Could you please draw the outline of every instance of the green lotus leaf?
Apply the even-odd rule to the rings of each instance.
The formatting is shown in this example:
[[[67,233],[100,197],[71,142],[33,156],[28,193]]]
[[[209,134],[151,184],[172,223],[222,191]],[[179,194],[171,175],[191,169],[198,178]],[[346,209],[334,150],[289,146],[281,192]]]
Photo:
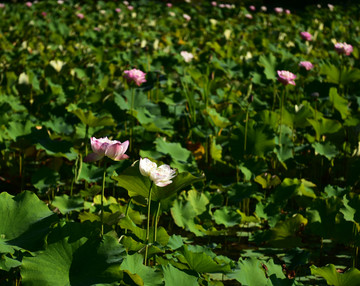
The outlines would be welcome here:
[[[338,272],[333,264],[332,264],[327,265],[327,266],[319,268],[315,266],[314,265],[310,266],[311,273],[314,275],[318,275],[324,278],[326,281],[328,285],[339,286],[355,286],[360,285],[360,272],[359,270],[355,268],[351,268],[347,271],[344,273],[340,273]]]
[[[195,286],[199,285],[199,284],[196,277],[190,275],[174,267],[170,264],[166,264],[168,265],[163,266],[163,271],[165,283],[165,285],[173,286],[178,285]]]
[[[161,274],[154,269],[150,267],[143,265],[143,261],[144,259],[142,255],[136,253],[132,255],[127,255],[121,265],[121,269],[127,272],[134,282],[138,285],[148,286],[157,285],[163,285],[163,278]]]
[[[312,145],[316,153],[326,157],[326,158],[330,160],[336,157],[338,154],[339,153],[335,145],[334,145],[329,142],[322,143],[318,142],[314,142]]]
[[[212,259],[208,254],[201,252],[195,252],[189,251],[187,246],[185,245],[181,248],[181,252],[184,256],[186,260],[187,263],[191,269],[199,273],[208,273],[221,272],[223,273],[230,272],[231,269],[229,264],[219,264]]]
[[[350,115],[349,104],[348,100],[347,100],[339,95],[336,88],[332,87],[330,90],[329,94],[330,102],[335,109],[341,114],[341,118],[344,119],[345,119]]]
[[[88,111],[86,112],[80,108],[76,108],[76,106],[70,105],[67,109],[78,117],[81,121],[84,124],[91,127],[106,126],[114,126],[115,124],[114,119],[110,116],[106,116],[98,117],[94,115],[92,111]]]
[[[101,240],[96,229],[99,224],[83,223],[68,223],[55,229],[49,236],[48,240],[48,244],[45,250],[36,252],[34,257],[24,257],[21,270],[22,282],[26,285],[47,285],[60,286],[69,285],[73,286],[82,285],[117,285],[123,276],[120,265],[126,255],[124,247],[118,243],[117,239],[111,236],[105,235]]]
[[[2,255],[2,257],[0,257],[0,270],[3,270],[8,272],[12,268],[13,268],[17,267],[21,265],[21,263],[20,261],[9,257],[5,255]]]
[[[5,192],[0,194],[0,252],[11,252],[12,247],[20,247],[31,251],[36,250],[42,247],[44,238],[52,224],[58,220],[55,214],[49,210],[48,206],[38,198],[35,194],[28,191],[26,191],[14,197]]]
[[[71,211],[77,210],[78,211],[84,209],[84,199],[79,197],[70,197],[66,194],[61,196],[56,196],[54,200],[53,200],[51,204],[59,209],[62,214],[65,214]]]
[[[169,155],[175,160],[182,162],[187,162],[190,156],[191,156],[191,152],[188,150],[182,147],[180,143],[175,143],[167,142],[163,139],[162,138],[158,138],[155,140],[156,150],[159,152],[163,154],[167,154]]]
[[[218,209],[214,212],[213,216],[216,223],[218,224],[222,224],[226,227],[232,227],[236,225],[240,224],[240,223],[242,219],[240,215],[234,210],[229,207],[228,207],[225,206],[220,209]]]

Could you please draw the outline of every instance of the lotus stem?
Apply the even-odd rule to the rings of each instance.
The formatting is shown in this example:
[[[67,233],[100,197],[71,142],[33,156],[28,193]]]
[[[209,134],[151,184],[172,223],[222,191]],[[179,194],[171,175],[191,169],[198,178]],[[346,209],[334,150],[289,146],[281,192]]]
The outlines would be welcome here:
[[[280,147],[282,145],[281,141],[282,137],[282,125],[283,115],[284,101],[286,86],[283,90],[281,97],[280,108],[280,120],[279,137],[279,143]]]
[[[105,184],[106,178],[106,164],[105,162],[103,177],[102,187],[101,198],[101,211],[100,215],[101,223],[101,237],[103,237],[104,233],[104,203],[103,205],[104,197]]]
[[[150,222],[151,206],[151,191],[153,183],[151,180],[150,188],[149,189],[148,200],[148,204],[147,221],[146,238],[145,242],[146,242],[145,254],[144,263],[145,267],[147,264],[147,258],[148,254],[149,240]]]
[[[158,216],[160,212],[161,204],[159,200],[158,205],[158,206],[155,216],[154,232],[153,235],[153,242],[156,242],[157,234],[158,218]]]
[[[125,217],[129,216],[128,215],[129,208],[132,201],[132,197],[131,197],[126,207],[125,213]],[[125,235],[127,233],[127,229],[125,229]]]
[[[244,154],[245,156],[247,145],[247,136],[248,124],[249,116],[248,107],[246,111],[245,127],[244,142]]]
[[[131,99],[131,108],[130,112],[131,114],[131,118],[130,135],[130,139],[129,150],[131,153],[133,146],[133,136],[134,120],[134,106],[135,90],[136,89],[132,88]]]

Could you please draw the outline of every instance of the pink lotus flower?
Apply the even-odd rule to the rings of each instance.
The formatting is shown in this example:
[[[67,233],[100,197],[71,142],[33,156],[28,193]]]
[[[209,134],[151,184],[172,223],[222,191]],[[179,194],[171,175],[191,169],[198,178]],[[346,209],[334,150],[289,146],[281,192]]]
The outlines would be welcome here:
[[[312,40],[312,36],[309,32],[303,31],[304,32],[300,32],[300,35],[302,39],[306,41],[310,41]]]
[[[118,14],[119,13],[122,11],[120,8],[116,8],[115,10]]]
[[[27,7],[31,7],[32,6],[32,2],[27,2],[25,4]]]
[[[171,8],[172,7],[172,3],[167,3],[167,5],[166,3],[167,7]]]
[[[290,13],[291,15],[291,12],[288,8],[287,10],[286,8],[285,13],[289,15]]]
[[[216,5],[217,7],[217,2],[216,1],[212,1],[211,4],[211,5],[215,7]]]
[[[256,9],[257,8],[253,5],[250,5],[249,8],[251,11],[255,11]]]
[[[185,62],[191,62],[194,57],[193,54],[186,51],[182,51],[181,50],[180,55],[184,58]]]
[[[305,68],[307,70],[311,70],[313,68],[313,64],[311,62],[307,61],[301,61],[299,64],[299,66]]]
[[[128,10],[132,11],[133,9],[134,11],[134,7],[130,5],[127,6]]]
[[[279,14],[283,13],[283,8],[280,7],[276,7],[275,9],[274,7],[274,11],[278,14]]]
[[[264,12],[268,11],[267,10],[267,7],[265,6],[261,6],[261,10]]]
[[[127,1],[123,1],[123,4],[127,6],[129,5],[129,2]]]
[[[249,19],[253,19],[253,16],[250,14],[245,14],[245,17]]]
[[[92,162],[97,161],[101,159],[105,156],[113,160],[118,161],[123,160],[129,158],[125,153],[128,148],[129,142],[128,140],[122,143],[116,140],[110,140],[106,137],[97,139],[95,137],[91,137],[91,147],[94,153],[88,155],[84,158],[84,162]]]
[[[60,5],[61,5],[65,2],[63,0],[59,0],[56,2]]]
[[[190,16],[187,14],[183,14],[183,18],[187,21],[190,21],[191,20],[191,16]]]
[[[76,15],[79,19],[83,19],[85,17],[84,14],[80,13],[76,14]]]
[[[150,178],[155,184],[156,185],[160,187],[164,187],[172,183],[171,179],[175,177],[176,175],[176,170],[172,169],[169,165],[164,164],[158,167],[156,163],[151,161],[147,158],[142,159],[141,157],[140,159],[139,166],[139,170],[142,175]]]
[[[44,18],[45,16],[46,18],[47,14],[46,12],[42,12],[41,14]]]
[[[297,76],[292,73],[291,72],[282,70],[282,71],[279,70],[277,71],[278,75],[278,81],[282,83],[282,84],[286,86],[286,85],[290,84],[292,85],[296,85],[294,81],[294,80],[296,77]]]
[[[0,8],[5,8],[5,4],[4,3],[0,3]]]
[[[353,48],[352,45],[348,44],[344,42],[345,43],[336,43],[334,47],[335,47],[336,52],[339,54],[344,54],[348,56],[353,52]]]
[[[143,83],[146,82],[145,75],[146,77],[146,73],[145,73],[140,70],[136,69],[132,69],[130,70],[125,70],[124,73],[125,74],[124,76],[127,80],[130,84],[130,82],[134,82],[135,84],[139,86]]]

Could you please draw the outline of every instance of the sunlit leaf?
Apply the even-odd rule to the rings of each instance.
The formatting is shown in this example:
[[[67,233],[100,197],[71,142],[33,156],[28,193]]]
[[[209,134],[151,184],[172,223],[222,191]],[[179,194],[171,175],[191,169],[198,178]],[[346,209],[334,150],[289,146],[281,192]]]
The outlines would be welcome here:
[[[340,273],[338,272],[333,264],[328,265],[320,268],[313,265],[310,268],[312,274],[321,276],[326,280],[328,285],[339,286],[355,286],[359,285],[360,281],[360,272],[357,268],[352,268],[344,273]]]

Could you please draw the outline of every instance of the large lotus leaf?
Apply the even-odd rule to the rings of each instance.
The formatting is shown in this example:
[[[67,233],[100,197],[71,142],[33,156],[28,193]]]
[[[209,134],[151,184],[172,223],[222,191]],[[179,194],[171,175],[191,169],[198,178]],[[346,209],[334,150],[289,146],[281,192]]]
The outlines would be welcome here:
[[[80,197],[70,197],[66,194],[61,196],[56,196],[54,200],[52,201],[52,205],[58,208],[62,214],[65,214],[71,211],[77,210],[78,211],[84,209],[84,199]]]
[[[50,115],[50,120],[42,123],[45,127],[54,131],[58,134],[62,134],[69,135],[74,132],[74,128],[70,123],[66,122],[66,118],[62,117],[58,117],[51,114]]]
[[[335,65],[329,64],[325,64],[321,66],[320,73],[326,75],[327,78],[326,78],[329,83],[342,84],[346,85],[347,84],[351,82],[360,80],[360,71],[359,69],[355,69],[344,67],[337,68]]]
[[[100,167],[95,166],[95,164],[90,164],[92,163],[86,164],[88,163],[82,163],[81,174],[80,172],[78,180],[84,180],[90,183],[101,181],[103,177],[104,171],[104,169]]]
[[[293,196],[303,196],[312,198],[316,198],[316,194],[314,192],[311,188],[316,187],[316,185],[311,182],[307,181],[304,179],[298,180],[300,179],[294,178],[296,179],[285,178],[284,180],[275,190],[274,198],[276,202],[282,202],[288,199]]]
[[[307,223],[309,221],[300,214],[297,214],[292,217],[287,219],[284,221],[279,221],[275,226],[275,227],[270,230],[270,237],[268,243],[274,247],[290,248],[302,245],[302,240],[298,233],[302,230]]]
[[[350,114],[350,111],[348,107],[349,105],[349,101],[339,95],[336,88],[332,87],[330,90],[329,94],[330,102],[335,109],[341,114],[341,118],[344,119]]]
[[[45,167],[40,167],[37,171],[33,173],[31,180],[31,181],[35,188],[36,188],[41,191],[46,191],[51,187],[56,187],[59,181],[60,177],[58,173],[56,171],[44,166]]]
[[[238,264],[239,268],[233,272],[226,275],[230,278],[236,279],[237,281],[241,283],[241,285],[251,286],[268,285],[269,280],[265,275],[265,270],[262,266],[261,262],[257,259],[253,257],[245,260],[240,260]]]
[[[338,151],[336,148],[337,147],[329,142],[322,143],[318,142],[314,142],[312,145],[313,149],[314,147],[315,152],[325,157],[330,160],[336,157],[339,152]]]
[[[12,140],[16,141],[17,136],[18,137],[25,136],[31,134],[32,130],[32,127],[34,127],[34,123],[33,123],[29,120],[27,120],[24,124],[20,122],[17,122],[13,121],[9,122],[9,126],[7,129],[8,135]]]
[[[167,245],[170,249],[175,250],[183,246],[184,244],[183,238],[179,235],[175,235],[175,234],[170,237]]]
[[[340,210],[340,212],[344,215],[344,219],[348,221],[350,221],[356,223],[359,229],[360,219],[360,212],[358,211],[360,208],[360,196],[356,194],[352,193],[343,196],[343,206]]]
[[[204,235],[200,230],[196,228],[195,224],[194,219],[197,215],[195,210],[193,208],[189,203],[183,203],[182,201],[176,200],[174,203],[173,207],[171,209],[171,214],[173,218],[175,223],[180,227],[185,228],[193,232],[198,236],[202,236]]]
[[[121,265],[121,269],[127,272],[134,282],[138,285],[148,286],[157,285],[163,285],[163,278],[160,272],[156,272],[153,268],[143,265],[143,261],[144,259],[142,255],[136,253],[132,255],[127,255]]]
[[[52,140],[48,135],[40,137],[36,137],[38,139],[36,145],[35,145],[38,150],[39,150],[43,149],[49,156],[63,157],[67,158],[69,160],[75,160],[78,155],[73,147],[73,143],[64,140],[60,141],[56,140]],[[39,132],[35,134],[38,136]],[[42,133],[46,132],[45,129]]]
[[[258,65],[264,67],[264,71],[265,75],[268,80],[276,80],[276,57],[271,53],[267,56],[263,55],[259,57]]]
[[[351,209],[347,209],[347,200],[343,201],[338,197],[331,197],[326,199],[318,198],[312,203],[311,208],[307,210],[306,216],[309,220],[309,223],[307,227],[312,233],[321,236],[321,237],[334,239],[336,235],[336,239],[346,242],[353,238],[352,231],[353,223],[349,221],[345,221],[351,218]],[[344,216],[345,220],[340,220],[341,212],[345,211]],[[345,207],[342,209],[340,208]]]
[[[173,134],[173,128],[168,119],[161,116],[156,116],[154,115],[144,107],[141,107],[134,111],[133,110],[133,115],[136,117],[139,122],[147,131],[163,133],[169,136]]]
[[[222,148],[220,144],[216,144],[216,138],[214,137],[211,142],[210,147],[210,154],[211,158],[215,161],[223,162],[222,159]]]
[[[204,232],[201,231],[202,229],[200,225],[195,224],[194,218],[199,215],[206,211],[206,208],[209,203],[208,198],[204,194],[196,192],[195,190],[190,190],[186,199],[186,203],[181,200],[176,200],[171,210],[172,217],[173,217],[175,222],[179,227],[186,228],[194,233],[198,236],[203,236]]]
[[[91,127],[106,126],[112,126],[116,125],[113,118],[111,116],[107,116],[97,117],[90,111],[85,111],[81,109],[74,105],[69,105],[67,108],[68,111],[71,112],[77,116],[82,122],[84,124]]]
[[[230,125],[231,123],[227,118],[220,115],[216,110],[217,109],[211,108],[207,108],[205,112],[211,119],[214,125],[221,128],[224,128]]]
[[[245,126],[239,126],[239,128],[235,130],[231,136],[230,142],[230,146],[233,151],[233,156],[241,158],[245,154],[250,154],[255,155],[260,157],[264,157],[267,153],[273,151],[275,146],[275,142],[273,132],[266,130],[266,126],[259,127],[254,120],[249,120],[247,128],[246,147],[246,151],[244,146],[245,134]]]
[[[120,220],[119,225],[123,228],[129,230],[134,233],[137,237],[143,241],[147,240],[146,239],[146,229],[143,229],[137,226],[133,223],[129,217],[125,217]],[[162,245],[164,246],[168,243],[169,239],[169,236],[166,231],[163,227],[158,227],[156,241]],[[152,244],[154,242],[153,240],[154,232],[153,228],[150,228],[149,233],[149,240]]]
[[[310,266],[311,272],[313,275],[317,275],[321,276],[326,280],[328,285],[339,286],[356,286],[360,285],[360,272],[357,268],[352,268],[344,273],[340,273],[338,272],[333,264],[331,264],[324,267],[319,268],[315,266],[314,265]]]
[[[309,102],[305,102],[305,101],[298,107],[299,108],[295,110],[296,112],[293,116],[294,127],[297,128],[304,128],[310,125],[308,121],[305,119],[309,118],[314,117],[315,110],[312,107]]]
[[[132,165],[132,166],[128,168],[121,174],[117,176],[112,176],[112,178],[116,180],[118,185],[126,189],[130,197],[137,196],[148,197],[149,190],[151,183],[150,179],[142,175],[141,174],[139,168],[139,160]],[[183,189],[187,186],[194,183],[205,179],[205,176],[196,177],[187,172],[183,172],[174,177],[172,183],[165,187],[157,187],[154,183],[151,191],[152,196],[151,199],[155,201],[160,201],[165,199]]]
[[[216,210],[213,215],[214,219],[217,224],[222,224],[226,226],[224,227],[231,227],[240,224],[241,220],[241,215],[231,208],[225,206],[220,209]]]
[[[47,285],[60,286],[69,285],[73,286],[82,285],[117,285],[122,278],[123,274],[120,269],[120,265],[126,255],[123,246],[119,244],[116,238],[106,235],[101,239],[97,232],[93,228],[99,224],[83,223],[70,223],[63,226],[60,226],[51,233],[48,239],[48,245],[45,250],[35,253],[35,257],[25,257],[23,260],[23,265],[21,269],[22,282],[26,285]]]
[[[191,152],[188,150],[182,147],[180,143],[175,143],[167,142],[163,139],[159,137],[155,140],[156,150],[161,153],[170,155],[173,159],[182,162],[187,162],[190,156],[191,156]]]
[[[44,203],[33,193],[26,191],[14,197],[5,192],[0,194],[0,252],[11,252],[12,247],[20,247],[31,251],[40,248],[43,244],[44,237],[48,232],[50,225],[56,221],[57,219],[56,215],[50,211],[46,204]]]
[[[325,134],[331,134],[335,133],[341,129],[342,127],[340,123],[338,121],[322,117],[316,120],[314,119],[307,119],[307,120],[313,127],[316,133],[316,138],[319,142],[320,141],[320,137]]]
[[[8,271],[12,268],[13,268],[17,267],[21,265],[21,263],[20,261],[9,257],[5,255],[2,255],[0,258],[0,270]]]
[[[294,157],[294,145],[292,140],[293,132],[288,126],[282,124],[281,129],[281,137],[280,135],[276,137],[275,136],[275,141],[278,145],[274,150],[274,151],[277,155],[278,159],[282,162],[284,162],[289,159]]]
[[[208,254],[201,252],[202,253],[196,252],[191,252],[185,244],[181,249],[181,253],[185,256],[186,261],[191,269],[199,273],[213,273],[220,272],[224,273],[232,271],[231,270],[231,268],[229,264],[219,264],[212,259]]]
[[[165,283],[166,286],[174,286],[181,285],[192,286],[196,286],[200,284],[197,282],[197,278],[186,273],[174,267],[170,264],[165,265],[167,266],[163,266],[163,271]]]
[[[275,285],[279,286],[283,286],[302,285],[293,280],[287,279],[286,278],[282,271],[282,267],[274,263],[272,259],[269,262],[261,261],[254,257],[245,260],[241,259],[238,264],[238,269],[227,275],[230,278],[236,279],[241,285],[252,286],[256,286],[260,285],[269,286]]]

